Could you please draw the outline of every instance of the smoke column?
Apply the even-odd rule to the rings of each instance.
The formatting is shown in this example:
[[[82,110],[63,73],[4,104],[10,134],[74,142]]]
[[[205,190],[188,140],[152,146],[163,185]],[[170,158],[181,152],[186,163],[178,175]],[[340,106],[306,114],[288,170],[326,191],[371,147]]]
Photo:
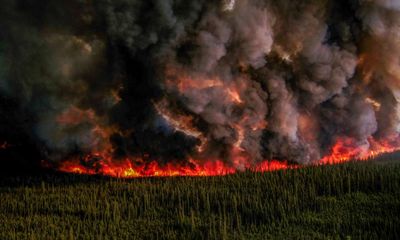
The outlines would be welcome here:
[[[339,143],[356,151],[355,156],[367,154],[379,146],[398,147],[399,138],[400,64],[400,0],[310,0],[292,1],[248,0],[194,1],[172,0],[84,0],[55,1],[11,0],[0,0],[0,84],[1,110],[0,140],[18,144],[22,142],[35,150],[41,159],[56,165],[70,159],[84,159],[85,164],[98,167],[104,159],[117,162],[128,158],[135,162],[156,162],[160,164],[218,161],[240,170],[268,159],[280,160],[305,164],[317,162],[333,152]]]

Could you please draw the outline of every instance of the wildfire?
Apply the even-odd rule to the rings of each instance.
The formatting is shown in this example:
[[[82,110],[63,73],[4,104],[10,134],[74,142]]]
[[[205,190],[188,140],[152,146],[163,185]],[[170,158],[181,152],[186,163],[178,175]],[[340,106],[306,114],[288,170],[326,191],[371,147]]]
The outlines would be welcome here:
[[[340,163],[347,162],[354,159],[362,161],[368,160],[376,157],[380,155],[388,153],[392,153],[400,150],[399,145],[396,140],[392,142],[388,141],[378,141],[371,137],[368,142],[369,146],[357,146],[354,140],[350,138],[345,138],[339,139],[332,149],[331,154],[321,159],[317,164],[336,164]]]
[[[238,171],[235,166],[230,165],[220,160],[201,161],[192,159],[184,163],[169,163],[162,165],[155,161],[147,163],[137,159],[126,159],[118,161],[115,161],[110,158],[106,157],[95,166],[85,166],[86,162],[93,156],[88,156],[82,159],[76,159],[62,163],[58,170],[70,173],[92,175],[101,175],[122,178],[158,177],[189,176],[197,177],[204,176],[222,176],[236,173]],[[245,169],[257,172],[280,170],[296,167],[285,162],[273,161],[266,161],[256,165],[256,166]]]
[[[93,154],[63,162],[58,169],[63,172],[78,174],[93,175],[101,175],[119,178],[165,177],[184,176],[200,177],[203,176],[222,176],[236,173],[242,171],[264,172],[281,170],[296,169],[302,166],[291,164],[285,161],[270,160],[266,160],[256,164],[252,164],[246,156],[242,155],[243,151],[235,147],[232,154],[235,154],[233,163],[227,163],[221,160],[201,160],[191,159],[185,162],[175,162],[167,163],[163,165],[155,161],[145,162],[139,158],[128,158],[121,160],[116,160],[106,152]],[[314,163],[316,165],[337,164],[347,162],[353,160],[367,160],[386,153],[390,153],[400,150],[394,144],[397,140],[393,142],[380,142],[372,138],[369,141],[369,148],[365,148],[356,146],[355,141],[349,138],[342,138],[334,145],[329,155]]]
[[[266,121],[262,118],[255,122],[247,114],[240,121],[232,125],[237,134],[237,138],[231,148],[229,157],[232,161],[224,161],[220,159],[192,159],[161,164],[156,161],[145,161],[141,158],[133,157],[122,159],[114,159],[112,144],[104,144],[93,153],[86,156],[77,157],[63,162],[58,167],[59,171],[79,174],[100,175],[123,178],[158,177],[187,176],[216,176],[232,174],[242,171],[264,172],[297,168],[302,166],[291,164],[285,161],[267,160],[256,163],[249,158],[242,146],[247,130],[259,131],[267,126]],[[400,142],[399,138],[392,138],[396,140],[379,141],[371,137],[367,143],[360,144],[352,138],[338,138],[328,154],[318,161],[314,161],[314,165],[335,164],[356,160],[367,160],[386,153],[390,153],[399,150]],[[166,99],[153,104],[156,110],[175,130],[198,139],[200,143],[197,149],[200,156],[209,142],[204,134],[196,128],[193,117],[179,112],[172,107]],[[178,80],[179,91],[185,92],[191,89],[224,88],[229,100],[240,107],[243,102],[240,95],[241,90],[245,89],[245,85],[236,84],[224,87],[223,82],[217,79],[210,79],[202,81],[187,77],[183,77]],[[96,122],[97,116],[92,110],[84,111],[76,107],[72,107],[59,115],[57,121],[60,125],[72,126],[85,122]],[[94,124],[93,133],[103,142],[107,142],[111,132],[117,131]],[[313,128],[314,124],[308,114],[301,117],[300,128],[306,132]],[[379,103],[369,98],[365,100],[378,108]],[[4,149],[10,146],[7,142],[0,145],[0,149]],[[313,140],[315,136],[310,135],[309,139]]]
[[[229,160],[215,159],[205,159],[205,153],[209,143],[206,135],[196,127],[196,120],[191,114],[178,109],[167,98],[154,103],[154,107],[158,114],[175,130],[198,139],[200,143],[197,147],[197,155],[188,160],[174,161],[163,164],[156,161],[150,161],[146,158],[134,156],[123,159],[115,159],[113,154],[114,150],[108,140],[113,132],[118,132],[118,129],[110,129],[95,123],[100,122],[94,111],[71,107],[56,119],[59,124],[68,127],[88,122],[93,125],[93,133],[98,141],[109,144],[96,144],[97,148],[90,154],[70,159],[61,163],[58,167],[60,171],[79,174],[100,175],[122,178],[157,177],[186,176],[217,176],[237,173],[243,171],[263,172],[299,168],[300,165],[291,164],[287,161],[267,160],[256,162],[246,152],[246,146],[242,146],[247,134],[252,131],[260,131],[268,126],[265,119],[250,111],[243,111],[241,118],[232,121],[229,126],[236,132],[236,140],[231,144],[228,156]],[[184,71],[172,67],[166,69],[166,87],[178,92],[182,97],[193,92],[217,89],[222,101],[230,106],[234,106],[239,109],[243,107],[248,99],[244,97],[246,92],[249,87],[245,79],[233,81],[224,81],[218,78],[208,77],[194,77]],[[372,137],[362,144],[352,138],[338,138],[329,152],[321,159],[312,163],[313,165],[336,164],[354,160],[367,160],[382,154],[400,150],[400,139],[390,140],[377,140]],[[318,130],[318,125],[310,114],[304,114],[300,116],[299,129],[306,140],[311,142],[318,137],[312,133]],[[377,110],[381,107],[380,103],[371,98],[364,99]],[[283,58],[286,53],[282,52]]]

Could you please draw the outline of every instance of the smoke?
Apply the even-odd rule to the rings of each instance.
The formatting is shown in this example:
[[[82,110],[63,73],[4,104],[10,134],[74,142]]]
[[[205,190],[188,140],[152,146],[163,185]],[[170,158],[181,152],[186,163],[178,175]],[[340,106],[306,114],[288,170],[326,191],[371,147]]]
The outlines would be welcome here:
[[[8,121],[0,126],[1,139],[12,138],[13,134],[6,130],[14,123],[23,125],[20,135],[30,137],[46,160],[57,162],[79,155],[106,153],[116,160],[131,157],[149,161],[156,160],[162,163],[195,159],[221,159],[239,168],[243,167],[244,161],[256,163],[265,159],[280,159],[303,163],[315,162],[326,155],[337,139],[350,138],[358,145],[368,147],[369,139],[397,139],[400,129],[400,2],[396,0],[303,1],[235,0],[228,1],[138,0],[60,1],[0,0],[0,79],[0,94],[3,99],[10,99],[19,106]],[[2,113],[6,113],[5,107],[0,105]]]

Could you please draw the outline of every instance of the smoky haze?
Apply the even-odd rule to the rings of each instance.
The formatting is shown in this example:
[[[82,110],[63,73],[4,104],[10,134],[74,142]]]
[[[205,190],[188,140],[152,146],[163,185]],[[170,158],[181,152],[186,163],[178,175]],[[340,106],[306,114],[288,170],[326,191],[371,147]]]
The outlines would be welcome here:
[[[66,1],[0,0],[0,81],[1,111],[0,139],[15,144],[26,144],[43,159],[58,163],[73,156],[104,152],[116,160],[128,157],[138,157],[147,161],[155,160],[162,163],[192,159],[221,159],[229,164],[239,156],[256,163],[266,159],[286,160],[301,163],[310,163],[318,160],[327,154],[338,139],[351,139],[353,144],[362,149],[369,150],[371,139],[395,141],[399,133],[400,67],[400,0],[303,0],[299,1],[239,0],[234,1],[134,0],[72,0]]]

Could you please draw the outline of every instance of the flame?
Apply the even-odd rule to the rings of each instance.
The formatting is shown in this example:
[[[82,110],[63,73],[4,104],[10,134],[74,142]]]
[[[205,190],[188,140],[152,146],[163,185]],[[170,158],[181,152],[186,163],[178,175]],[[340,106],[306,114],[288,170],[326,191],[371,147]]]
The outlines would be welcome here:
[[[184,176],[200,177],[203,176],[221,176],[233,174],[243,171],[263,172],[292,169],[300,168],[301,165],[290,164],[286,161],[271,160],[267,160],[254,164],[250,160],[240,148],[233,147],[232,153],[233,157],[232,163],[228,163],[221,160],[215,159],[203,160],[205,159],[190,159],[185,162],[173,162],[162,164],[155,161],[146,162],[140,158],[127,158],[120,160],[116,160],[107,152],[90,154],[84,157],[78,157],[62,162],[58,169],[60,171],[69,173],[91,175],[101,175],[119,178],[165,177]],[[355,140],[350,138],[340,138],[332,148],[330,154],[324,157],[313,164],[317,165],[337,164],[355,160],[365,161],[386,153],[391,153],[400,150],[397,139],[390,141],[380,141],[376,140],[371,137],[368,142],[369,146],[367,148],[358,146]]]
[[[120,178],[162,177],[187,176],[199,177],[202,176],[222,176],[237,173],[239,170],[234,166],[220,160],[215,160],[203,161],[191,159],[187,162],[183,163],[169,163],[162,165],[155,161],[153,161],[146,163],[139,159],[129,158],[122,160],[114,160],[108,156],[100,156],[103,154],[93,154],[80,159],[76,158],[62,163],[59,168],[60,171],[70,173],[90,175],[101,175]],[[287,169],[296,167],[285,162],[275,161],[264,161],[250,168],[248,164],[244,170],[251,170],[256,172],[273,171]],[[90,163],[92,158],[101,158],[101,161],[97,162],[95,166],[91,166]]]
[[[378,141],[371,137],[370,137],[368,141],[368,146],[357,146],[356,140],[349,138],[340,138],[332,148],[331,154],[321,159],[317,164],[336,164],[350,161],[354,159],[358,160],[363,161],[369,160],[383,154],[392,153],[400,150],[398,139],[391,141],[388,140],[384,141]]]
[[[118,132],[118,129],[108,128],[97,123],[102,122],[93,110],[82,110],[72,107],[63,113],[56,119],[60,125],[73,126],[85,122],[90,122],[93,126],[93,132],[102,144],[96,144],[97,148],[92,150],[93,152],[85,156],[80,156],[61,162],[58,167],[59,171],[79,174],[100,175],[122,178],[157,177],[184,176],[217,176],[237,173],[243,171],[263,172],[298,168],[302,165],[295,165],[286,161],[266,160],[257,163],[249,157],[242,145],[246,134],[250,131],[260,131],[266,128],[267,124],[263,117],[257,118],[248,116],[245,112],[241,118],[230,125],[237,133],[236,141],[232,144],[229,155],[229,161],[218,159],[204,159],[204,151],[208,143],[207,137],[196,126],[195,119],[189,114],[183,113],[170,106],[171,103],[164,99],[154,104],[155,110],[176,130],[200,140],[197,156],[185,161],[173,161],[163,164],[151,159],[147,156],[133,156],[115,160],[112,145],[108,140],[112,132]],[[400,150],[400,139],[397,135],[384,140],[371,137],[366,142],[360,143],[354,139],[346,137],[338,138],[328,153],[319,160],[310,164],[318,165],[343,163],[353,160],[367,160],[386,153],[390,153]],[[221,92],[226,94],[224,101],[229,101],[233,105],[240,106],[245,100],[241,98],[241,94],[247,89],[245,81],[225,82],[217,78],[198,79],[190,76],[173,68],[167,68],[167,74],[166,87],[180,92],[183,96],[186,91],[201,90],[211,88],[220,88]],[[306,140],[313,141],[316,137],[313,133],[314,129],[318,129],[318,125],[309,114],[302,114],[299,123],[299,130],[304,133],[312,132],[304,135]],[[376,107],[381,106],[375,100],[369,98],[365,100]]]

